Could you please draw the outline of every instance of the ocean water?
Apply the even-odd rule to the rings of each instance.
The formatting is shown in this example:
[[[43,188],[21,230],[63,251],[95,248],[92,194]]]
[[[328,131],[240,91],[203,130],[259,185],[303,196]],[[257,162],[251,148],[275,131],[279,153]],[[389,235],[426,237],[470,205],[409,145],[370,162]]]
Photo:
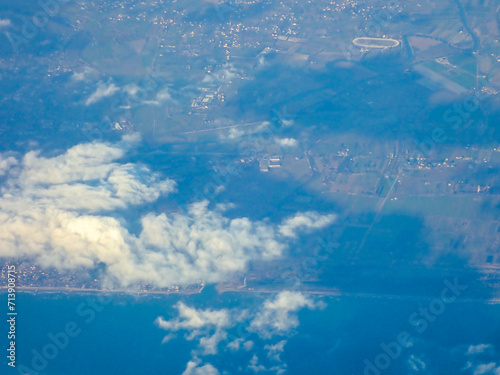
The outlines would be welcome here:
[[[224,342],[219,345],[219,354],[200,357],[203,363],[211,363],[223,374],[254,373],[247,367],[254,354],[266,365],[265,345],[287,340],[284,351],[281,355],[281,364],[286,364],[287,374],[445,374],[472,373],[473,369],[465,369],[468,361],[477,364],[498,361],[500,346],[500,306],[467,299],[446,304],[443,311],[431,316],[423,330],[409,322],[411,316],[429,305],[433,299],[424,298],[317,297],[327,303],[323,310],[301,310],[298,314],[300,325],[286,336],[263,339],[252,333],[245,338],[256,343],[250,352],[232,352],[223,350]],[[220,295],[210,292],[192,296],[140,297],[113,295],[102,304],[96,295],[40,294],[19,293],[16,329],[17,370],[9,368],[5,356],[2,361],[2,374],[22,374],[35,373],[51,375],[126,374],[182,374],[197,342],[186,340],[183,333],[165,344],[160,343],[167,332],[155,327],[154,320],[161,315],[168,319],[176,315],[174,305],[180,300],[187,304],[198,308],[245,307],[260,303],[270,296],[228,293]],[[68,327],[75,337],[60,341],[62,347],[55,354],[47,345],[52,343],[50,333],[59,338]],[[487,351],[472,358],[465,354],[470,346],[479,344],[491,345]],[[403,332],[407,333],[407,346],[398,348],[394,344]],[[45,358],[53,356],[44,363],[35,361],[45,349]],[[368,363],[382,365],[383,369],[367,370]],[[2,347],[7,343],[7,328],[3,328]],[[385,356],[384,345],[393,354]],[[27,372],[37,366],[38,372]]]
[[[17,367],[24,365],[33,369],[33,361],[36,356],[35,352],[42,353],[47,344],[51,344],[50,333],[56,335],[66,330],[68,324],[74,323],[78,328],[73,330],[80,333],[70,338],[66,346],[45,364],[38,362],[39,368],[43,367],[41,374],[75,375],[84,374],[140,374],[181,373],[189,359],[192,343],[184,340],[178,340],[175,351],[160,344],[165,333],[157,328],[153,322],[158,316],[167,314],[177,300],[171,296],[160,299],[145,298],[138,301],[134,297],[113,295],[103,305],[97,295],[78,295],[56,294],[38,295],[18,293],[17,335],[16,339],[17,353]]]

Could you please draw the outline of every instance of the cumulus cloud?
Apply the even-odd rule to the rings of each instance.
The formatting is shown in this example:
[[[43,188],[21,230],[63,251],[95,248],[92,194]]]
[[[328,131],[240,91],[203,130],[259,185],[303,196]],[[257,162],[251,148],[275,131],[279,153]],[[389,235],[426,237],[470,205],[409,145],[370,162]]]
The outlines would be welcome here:
[[[244,316],[244,312],[231,311],[227,309],[216,310],[210,309],[203,310],[190,307],[181,302],[176,305],[178,312],[178,317],[172,320],[166,320],[162,317],[157,318],[155,322],[159,328],[172,332],[176,332],[180,330],[188,331],[190,333],[185,337],[189,340],[197,339],[203,355],[212,354],[217,354],[219,343],[227,338],[227,334],[226,329],[234,326]],[[229,345],[234,350],[238,350],[240,346],[240,341],[234,341]]]
[[[285,220],[279,227],[279,231],[283,236],[290,237],[296,237],[298,228],[304,230],[310,229],[319,229],[327,226],[333,223],[336,217],[336,216],[332,214],[326,215],[322,215],[311,211],[307,211],[309,212],[299,213],[292,217]]]
[[[249,363],[248,368],[252,370],[253,372],[257,373],[261,372],[266,371],[266,369],[264,365],[258,363],[259,361],[258,357],[255,353]]]
[[[226,348],[231,350],[232,351],[239,351],[241,347],[243,350],[248,351],[252,350],[254,344],[255,343],[251,340],[244,341],[246,340],[242,338],[237,338],[227,344]]]
[[[168,320],[162,317],[156,319],[155,323],[159,328],[169,331],[166,337],[170,340],[173,333],[183,331],[185,339],[198,342],[198,349],[192,352],[193,360],[188,363],[188,370],[193,371],[200,362],[199,356],[216,355],[220,346],[227,351],[236,352],[242,349],[248,352],[254,348],[255,342],[246,338],[253,333],[257,333],[261,339],[269,340],[277,336],[289,335],[299,325],[297,313],[302,308],[314,309],[323,306],[323,302],[317,302],[299,292],[284,291],[266,300],[255,308],[247,308],[197,309],[180,302],[175,305],[177,312],[176,316]],[[267,367],[260,363],[258,358],[255,354],[249,361],[247,368],[255,372],[269,372],[280,374],[284,372],[287,364],[281,363],[280,355],[284,350],[287,339],[276,342],[271,342],[262,347],[267,353],[268,362],[279,362],[278,364]],[[234,331],[243,336],[229,340],[229,330]],[[229,342],[225,345],[221,345],[223,341]]]
[[[222,207],[209,210],[207,201],[194,202],[182,212],[148,212],[145,205],[175,191],[176,183],[153,172],[143,164],[123,162],[129,149],[135,146],[139,140],[136,136],[125,136],[122,141],[114,144],[100,143],[80,144],[57,156],[46,157],[35,151],[29,152],[21,158],[0,155],[0,175],[4,174],[4,183],[0,191],[0,257],[22,257],[35,259],[38,265],[66,270],[81,267],[90,268],[103,265],[105,286],[131,286],[146,282],[162,287],[193,284],[202,281],[213,284],[237,272],[244,271],[248,262],[254,259],[272,260],[280,257],[288,244],[288,237],[293,236],[293,228],[299,229],[300,225],[288,220],[280,228],[267,222],[255,222],[243,217],[230,219],[224,216]],[[216,344],[219,337],[205,343],[207,348]],[[319,216],[314,218],[323,223],[324,219]],[[306,222],[305,226],[317,225]]]
[[[244,270],[248,261],[259,258],[266,260],[274,259],[280,256],[285,247],[283,243],[278,241],[274,229],[265,223],[253,222],[246,218],[238,218],[230,220],[222,216],[220,212],[212,211],[207,209],[208,202],[204,201],[191,205],[187,214],[148,214],[142,219],[143,231],[140,237],[140,242],[150,248],[158,251],[150,254],[154,257],[149,260],[158,267],[165,268],[165,274],[169,273],[172,278],[181,284],[201,278],[210,283],[217,282],[235,272]],[[163,252],[168,252],[163,256],[157,256]]]
[[[106,97],[108,97],[114,95],[119,89],[117,86],[112,83],[111,84],[107,84],[100,82],[99,81],[96,91],[92,94],[88,98],[85,103],[87,106],[91,104],[95,103]]]
[[[269,338],[275,335],[282,335],[299,326],[299,322],[296,312],[305,307],[311,309],[322,308],[323,304],[319,303],[315,303],[312,299],[299,292],[284,291],[277,295],[274,300],[267,300],[261,309],[250,323],[250,330],[255,332],[264,338]]]
[[[187,366],[185,370],[182,374],[183,375],[218,375],[220,374],[218,370],[212,365],[208,363],[202,366],[200,366],[200,362],[202,362],[198,359],[196,359],[188,362]]]
[[[210,354],[215,354],[218,344],[227,338],[227,330],[234,327],[242,322],[248,322],[248,331],[257,333],[262,337],[267,339],[277,335],[287,335],[300,324],[296,313],[303,308],[313,309],[325,307],[322,302],[316,302],[311,298],[299,292],[289,291],[282,291],[273,298],[265,300],[260,308],[250,310],[246,309],[198,309],[188,306],[182,302],[178,302],[175,307],[177,311],[177,317],[169,320],[159,316],[154,323],[160,328],[172,332],[184,331],[188,332],[187,339],[192,340],[197,339],[201,347],[205,349],[209,347],[213,349]],[[251,350],[255,342],[239,337],[226,344],[226,348],[237,351],[242,347],[246,350]],[[264,348],[268,351],[269,358],[275,356],[283,351],[286,340],[283,340],[274,345],[268,345]]]
[[[280,375],[286,372],[287,365],[283,363],[278,365],[273,366],[268,368],[265,366],[259,363],[259,359],[257,355],[254,354],[249,363],[248,368],[250,370],[251,370],[256,373],[259,373],[263,372],[268,373],[273,373],[277,375]]]
[[[161,317],[156,320],[156,324],[161,328],[173,332],[183,330],[190,331],[190,334],[187,336],[188,340],[198,339],[200,347],[203,355],[212,354],[216,354],[219,343],[227,338],[226,328],[233,326],[236,320],[228,309],[216,310],[209,309],[205,310],[199,310],[187,306],[181,302],[176,305],[179,315],[176,319],[169,321]]]
[[[287,342],[287,340],[282,340],[277,343],[273,345],[265,345],[264,349],[267,351],[267,357],[274,360],[279,361],[281,360],[280,355],[284,350],[284,347]]]
[[[228,309],[215,310],[211,309],[201,310],[190,307],[181,302],[179,302],[176,306],[179,316],[175,319],[167,321],[160,317],[157,321],[158,326],[166,330],[176,331],[181,330],[198,330],[209,327],[222,328],[232,325],[232,318]]]
[[[3,157],[5,156],[0,155],[0,176],[4,175],[11,167],[17,164],[17,160],[13,157],[12,156],[8,157]]]
[[[233,351],[237,351],[240,349],[241,345],[241,343],[245,340],[241,338],[238,339],[236,339],[227,344],[226,348],[227,348]]]

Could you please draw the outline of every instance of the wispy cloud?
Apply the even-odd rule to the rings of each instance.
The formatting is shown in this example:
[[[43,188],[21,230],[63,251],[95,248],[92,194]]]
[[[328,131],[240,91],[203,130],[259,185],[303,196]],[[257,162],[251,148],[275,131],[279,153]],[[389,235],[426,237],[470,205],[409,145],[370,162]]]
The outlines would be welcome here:
[[[490,374],[494,374],[495,375],[500,373],[500,368],[497,368],[495,362],[490,362],[492,363],[485,364],[481,364],[475,367],[473,374],[476,375]]]
[[[477,345],[470,345],[467,350],[466,354],[468,355],[472,355],[484,353],[487,350],[491,348],[491,345],[487,344],[479,344]]]
[[[279,230],[282,235],[289,237],[296,237],[298,230],[302,230],[317,229],[323,228],[333,223],[336,218],[335,214],[322,215],[315,212],[309,211],[310,212],[299,213],[292,217],[287,219],[279,226]]]
[[[99,81],[96,91],[92,94],[88,98],[85,103],[87,106],[91,104],[95,103],[106,97],[112,96],[114,94],[118,91],[119,91],[119,87],[118,87],[112,83],[111,84],[107,84],[100,82]]]

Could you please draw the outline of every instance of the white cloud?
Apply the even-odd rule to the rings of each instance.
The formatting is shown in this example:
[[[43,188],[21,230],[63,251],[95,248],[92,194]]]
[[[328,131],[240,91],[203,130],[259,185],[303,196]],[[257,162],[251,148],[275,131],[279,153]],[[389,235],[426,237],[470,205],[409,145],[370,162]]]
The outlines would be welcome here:
[[[189,340],[198,340],[203,355],[216,354],[219,343],[227,339],[227,330],[243,322],[249,321],[248,331],[257,333],[262,337],[268,339],[276,335],[288,335],[292,329],[298,327],[299,323],[296,313],[303,308],[315,309],[319,307],[323,307],[323,303],[316,303],[310,298],[298,292],[285,291],[280,293],[273,299],[266,300],[260,308],[251,310],[241,309],[222,309],[218,310],[212,309],[197,309],[186,305],[182,302],[177,303],[176,308],[178,312],[178,317],[167,321],[162,317],[158,317],[155,322],[157,326],[172,333],[183,330],[190,333],[185,337]],[[242,347],[247,351],[253,349],[254,341],[246,341],[240,337],[227,344],[226,348],[236,352]],[[275,344],[266,345],[265,348],[268,352],[268,357],[279,360],[279,355],[283,350],[286,340],[283,340]]]
[[[215,347],[226,338],[223,332],[245,320],[249,321],[249,331],[258,333],[262,337],[267,339],[277,335],[285,335],[300,325],[296,313],[303,308],[315,309],[324,307],[323,302],[316,302],[312,299],[299,292],[283,291],[278,294],[272,299],[265,300],[260,309],[253,310],[229,309],[224,308],[219,310],[209,309],[202,310],[187,306],[182,302],[177,303],[178,317],[167,321],[162,317],[158,317],[155,322],[157,326],[165,330],[173,332],[184,330],[189,331],[188,339],[192,340],[198,337],[201,343],[215,342]],[[243,342],[242,338],[238,338],[229,343],[227,347],[233,350],[238,350]],[[265,348],[275,354],[282,350],[286,340],[274,346],[269,346]],[[248,343],[249,349],[254,345]]]
[[[480,343],[482,344],[470,345],[464,353],[467,359],[467,363],[462,369],[463,373],[464,372],[470,373],[474,375],[482,375],[486,374],[491,375],[500,375],[500,365],[497,366],[496,360],[495,349],[493,345]],[[490,359],[489,361],[485,360],[489,357]]]
[[[217,329],[213,335],[204,337],[201,337],[199,341],[199,345],[202,350],[202,355],[215,355],[218,351],[218,347],[219,343],[227,338],[227,334],[225,330]]]
[[[206,74],[202,81],[204,83],[210,83],[214,81],[214,80],[210,74]]]
[[[248,151],[250,149],[255,152],[258,150],[263,151],[267,146],[271,146],[275,144],[275,139],[267,136],[271,131],[269,128],[270,124],[267,120],[259,123],[242,124],[234,126],[229,123],[223,123],[219,121],[217,124],[221,128],[218,133],[219,139],[226,141],[240,141],[240,149]],[[254,135],[256,136],[249,140],[241,140],[242,136]]]
[[[491,345],[485,344],[479,344],[477,345],[470,345],[467,350],[466,354],[469,355],[480,354],[491,348]]]
[[[254,346],[254,342],[250,340],[249,340],[243,343],[243,349],[247,351],[248,351],[252,350]]]
[[[129,95],[133,97],[139,92],[140,88],[135,84],[129,84],[123,87],[123,91],[124,91]]]
[[[257,373],[261,372],[266,371],[266,369],[264,365],[258,363],[258,356],[255,354],[254,354],[248,366],[248,368]]]
[[[186,305],[182,302],[175,304],[179,316],[170,320],[166,320],[162,317],[158,317],[155,322],[158,327],[171,332],[185,330],[191,333],[187,337],[189,341],[198,338],[207,342],[216,334],[218,338],[222,337],[217,343],[225,339],[225,335],[221,334],[225,330],[232,328],[242,321],[249,321],[248,329],[252,332],[256,332],[264,338],[271,338],[274,334],[283,335],[288,333],[299,325],[297,312],[306,307],[310,309],[323,308],[324,304],[320,302],[316,302],[312,299],[299,292],[282,291],[273,298],[265,300],[260,308],[251,310],[243,309],[197,309]],[[255,344],[251,341],[246,341],[242,338],[237,338],[229,343],[226,347],[233,350],[239,350],[242,343],[246,350],[250,350]],[[287,340],[283,340],[275,345],[268,345],[264,348],[273,355],[282,352]]]
[[[157,100],[161,102],[164,101],[168,101],[172,99],[168,89],[166,88],[163,89],[157,93],[156,98]]]
[[[17,160],[13,157],[11,156],[9,157],[0,155],[0,176],[2,176],[12,167],[17,164]]]
[[[267,351],[267,357],[274,360],[279,361],[281,360],[280,355],[284,350],[284,347],[287,342],[287,340],[282,340],[277,343],[273,345],[265,345],[264,349]]]
[[[179,301],[176,306],[179,316],[175,320],[167,321],[160,317],[157,321],[158,326],[166,330],[176,331],[181,330],[196,330],[213,327],[218,328],[224,328],[232,325],[233,321],[230,311],[227,309],[215,310],[211,309],[201,310],[190,307]]]
[[[275,373],[276,375],[280,375],[286,372],[286,368],[287,366],[286,364],[282,364],[268,368],[261,364],[259,364],[259,360],[257,355],[254,354],[249,363],[248,368],[249,369],[256,373],[264,372],[269,373]]]
[[[241,345],[244,341],[244,339],[243,338],[239,338],[237,339],[236,339],[227,344],[227,348],[233,351],[237,351],[239,350]]]
[[[198,342],[198,349],[192,352],[193,360],[188,363],[187,371],[195,371],[200,362],[199,356],[214,355],[218,353],[219,345],[226,351],[236,352],[242,349],[248,352],[254,348],[255,342],[242,337],[237,337],[222,347],[222,340],[228,342],[229,330],[235,331],[239,334],[247,336],[253,332],[257,332],[261,338],[270,339],[277,335],[287,335],[299,325],[298,318],[296,314],[299,310],[306,307],[312,309],[323,306],[323,302],[316,302],[300,293],[286,291],[280,293],[273,298],[266,299],[260,307],[246,309],[238,308],[226,309],[198,309],[188,306],[182,302],[176,303],[177,316],[169,320],[159,316],[154,323],[162,329],[169,331],[167,338],[175,332],[185,331],[184,339]],[[286,340],[281,340],[277,342],[266,344],[263,349],[267,352],[267,357],[272,361],[279,361],[278,365],[267,367],[259,363],[258,357],[254,354],[249,363],[248,369],[257,372],[270,372],[278,374],[284,373],[287,365],[281,362],[280,354],[284,352]],[[247,332],[241,330],[244,325]],[[190,374],[195,372],[186,372]]]
[[[82,71],[76,72],[78,71],[73,72],[71,79],[75,81],[82,81],[86,79],[87,77],[93,73],[95,73],[95,71],[94,69],[87,66],[85,66]]]
[[[112,84],[112,83],[108,85],[101,82],[99,82],[96,91],[87,99],[85,104],[88,106],[89,105],[95,103],[99,101],[103,98],[111,96],[116,93],[119,89],[116,85]]]
[[[319,229],[327,226],[334,222],[336,216],[332,214],[326,215],[322,215],[315,212],[309,211],[310,212],[299,213],[292,217],[285,220],[283,224],[279,226],[279,232],[284,236],[291,237],[295,237],[298,235],[296,233],[298,229]]]
[[[229,139],[235,139],[240,138],[244,135],[247,134],[244,129],[232,128],[230,129],[229,129],[227,137]],[[223,137],[224,139],[224,136],[220,136]]]
[[[85,74],[82,72],[73,72],[72,79],[72,80],[77,81],[81,81],[85,79]]]
[[[226,348],[232,351],[239,351],[241,347],[244,351],[251,351],[254,346],[254,342],[250,340],[246,341],[242,338],[238,338],[234,340],[227,344]]]
[[[157,93],[155,99],[153,100],[145,100],[141,102],[141,103],[145,105],[149,105],[160,106],[162,103],[170,101],[170,102],[177,103],[171,96],[168,88],[164,88]]]
[[[11,26],[12,24],[10,19],[0,19],[0,28],[7,27]]]
[[[237,77],[237,75],[232,68],[229,68],[223,69],[220,75],[220,79],[222,80],[229,81]]]
[[[278,294],[274,300],[267,300],[260,311],[256,315],[250,325],[250,330],[254,331],[264,338],[270,338],[275,335],[284,335],[294,328],[298,327],[299,323],[296,312],[305,307],[310,309],[323,308],[323,304],[316,304],[313,300],[299,292],[284,291]]]
[[[176,334],[170,333],[163,338],[161,343],[164,344],[176,338],[177,336]]]
[[[292,138],[276,138],[275,140],[278,145],[282,147],[295,147],[298,145],[298,141],[296,139]]]
[[[142,164],[121,162],[129,149],[138,143],[138,136],[126,136],[117,144],[95,143],[80,144],[57,156],[45,157],[33,150],[20,159],[0,155],[0,175],[5,173],[5,182],[0,191],[0,257],[31,257],[41,266],[52,266],[60,269],[91,268],[98,264],[105,265],[105,286],[131,286],[146,282],[165,287],[198,283],[202,280],[209,283],[215,283],[245,269],[248,262],[254,259],[272,260],[280,257],[287,244],[287,238],[294,235],[292,227],[300,226],[286,222],[286,236],[281,234],[276,225],[242,218],[229,219],[223,216],[223,206],[210,211],[207,201],[198,202],[188,206],[186,212],[145,212],[145,203],[155,203],[159,197],[175,192],[175,182],[152,172]],[[132,214],[136,217],[139,228],[127,218]],[[207,341],[207,349],[213,343]]]
[[[208,210],[206,201],[191,205],[187,214],[156,215],[150,214],[145,216],[142,220],[143,231],[140,236],[140,242],[149,248],[165,253],[164,256],[156,256],[157,253],[151,253],[156,257],[149,261],[168,271],[172,279],[182,284],[198,279],[202,279],[210,283],[217,282],[235,272],[244,270],[248,261],[258,258],[266,260],[278,258],[285,246],[277,239],[274,229],[263,223],[259,222],[254,223],[244,217],[230,220],[224,217],[218,212]]]
[[[216,354],[219,343],[227,338],[226,329],[233,326],[238,321],[238,317],[233,316],[234,312],[227,309],[216,310],[210,309],[202,310],[189,307],[180,301],[176,306],[178,313],[178,317],[172,320],[166,320],[162,317],[157,318],[155,322],[160,328],[173,332],[181,330],[191,331],[187,338],[189,340],[198,339],[200,347],[203,355]],[[239,349],[239,342],[233,342],[231,347]]]
[[[218,370],[212,365],[208,363],[202,366],[199,366],[200,362],[200,361],[196,359],[188,362],[186,369],[182,374],[183,375],[218,375],[220,374]]]
[[[421,370],[425,370],[426,366],[426,364],[424,361],[417,357],[413,355],[412,354],[408,360],[408,364],[412,371],[418,372]]]
[[[496,363],[492,362],[491,363],[478,365],[475,369],[473,374],[475,375],[492,374],[493,374],[496,366]],[[499,370],[500,368],[496,369]]]
[[[202,80],[203,83],[213,83],[217,81],[222,82],[227,82],[239,77],[239,73],[232,64],[227,63],[222,66],[218,67],[216,70],[210,73],[206,74]]]

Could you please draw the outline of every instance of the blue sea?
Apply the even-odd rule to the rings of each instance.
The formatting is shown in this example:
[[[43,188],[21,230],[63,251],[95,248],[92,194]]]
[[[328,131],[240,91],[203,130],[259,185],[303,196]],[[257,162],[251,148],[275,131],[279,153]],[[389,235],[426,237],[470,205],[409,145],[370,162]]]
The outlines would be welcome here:
[[[219,344],[219,354],[201,357],[202,363],[209,362],[223,374],[253,373],[248,364],[253,355],[265,359],[264,345],[283,339],[288,340],[280,359],[286,366],[286,374],[446,374],[473,373],[473,367],[466,368],[468,361],[475,365],[498,361],[500,350],[500,306],[472,300],[460,300],[447,304],[444,310],[428,319],[425,329],[411,325],[408,319],[422,308],[428,307],[431,300],[427,298],[317,297],[327,303],[323,310],[301,310],[298,314],[300,326],[288,335],[268,341],[251,332],[246,338],[256,343],[250,352],[232,352],[223,350],[224,343]],[[42,294],[17,293],[16,348],[16,370],[9,367],[4,355],[1,374],[22,374],[35,373],[51,375],[126,374],[182,374],[196,347],[196,342],[187,340],[181,332],[176,338],[164,344],[162,340],[167,333],[153,324],[158,315],[170,320],[176,313],[174,306],[180,299],[187,305],[199,308],[248,307],[270,296],[229,293],[220,295],[210,290],[204,294],[189,296],[138,297],[123,295],[112,295],[102,300],[98,295]],[[52,343],[51,338],[69,329],[74,336],[62,341],[57,353],[47,351],[46,346]],[[35,364],[43,371],[27,372],[44,348],[51,359]],[[469,346],[485,344],[489,349],[473,357],[466,354]],[[395,344],[402,333],[406,333],[407,346],[398,348]],[[2,347],[6,348],[8,326],[3,324]]]

